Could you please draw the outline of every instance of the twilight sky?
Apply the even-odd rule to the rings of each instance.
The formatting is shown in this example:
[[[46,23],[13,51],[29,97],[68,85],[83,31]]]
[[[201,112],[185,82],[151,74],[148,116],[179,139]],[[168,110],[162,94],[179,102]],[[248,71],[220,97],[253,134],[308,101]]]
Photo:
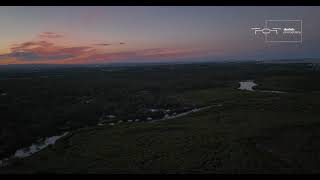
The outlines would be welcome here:
[[[0,7],[0,64],[38,64],[43,63],[52,64],[130,62],[140,61],[145,62],[174,61],[180,60],[191,61],[199,61],[206,60],[217,61],[233,59],[245,60],[250,59],[311,58],[320,57],[319,47],[320,43],[320,7],[259,7],[251,6],[225,7],[221,6],[213,7],[182,7],[92,7],[39,7]],[[303,43],[267,43],[253,34],[252,27],[263,27],[265,19],[303,19]]]

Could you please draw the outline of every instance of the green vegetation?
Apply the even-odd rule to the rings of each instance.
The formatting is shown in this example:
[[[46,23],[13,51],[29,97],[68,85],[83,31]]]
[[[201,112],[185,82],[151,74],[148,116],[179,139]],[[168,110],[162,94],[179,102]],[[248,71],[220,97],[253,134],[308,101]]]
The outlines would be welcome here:
[[[6,92],[7,96],[0,96],[0,107],[1,119],[1,156],[5,157],[18,148],[29,145],[41,137],[51,136],[66,131],[73,131],[70,135],[58,141],[58,143],[28,158],[17,160],[7,167],[0,169],[0,173],[167,173],[300,173],[319,172],[320,158],[320,144],[317,140],[319,136],[320,96],[319,72],[313,71],[305,64],[271,64],[233,63],[213,64],[205,64],[141,66],[137,67],[125,67],[68,68],[36,72],[0,72],[1,92]],[[150,113],[147,109],[171,109],[179,112],[180,108],[205,106],[214,104],[222,104],[206,110],[175,119],[150,123],[146,122],[124,123],[113,126],[96,126],[101,116],[111,114],[116,116],[115,121],[139,118],[143,120],[151,116],[159,118],[164,114]],[[258,83],[257,89],[285,91],[289,93],[280,94],[261,92],[250,92],[237,90],[239,81],[251,79]],[[9,77],[18,79],[5,79]]]

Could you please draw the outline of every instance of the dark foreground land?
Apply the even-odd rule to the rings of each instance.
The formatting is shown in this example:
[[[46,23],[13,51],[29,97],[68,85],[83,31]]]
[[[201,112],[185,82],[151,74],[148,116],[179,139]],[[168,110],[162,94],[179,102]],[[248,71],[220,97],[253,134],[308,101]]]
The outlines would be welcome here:
[[[63,133],[69,131],[70,133],[55,144],[27,158],[14,160],[6,167],[0,168],[0,173],[208,173],[320,173],[320,71],[307,64],[274,64],[232,63],[204,64],[142,66],[136,67],[112,67],[72,68],[25,71],[1,70],[0,75],[0,92],[0,113],[1,118],[0,135],[0,159],[13,154],[15,150],[29,145],[41,138]],[[163,112],[149,110],[152,109],[169,109],[173,112],[179,113],[192,108],[210,106],[211,108],[174,119],[152,122],[147,118],[160,119],[164,116]],[[253,79],[258,85],[255,89],[283,91],[288,93],[253,92],[238,90],[239,81]],[[100,122],[105,122],[105,126],[96,126]],[[131,120],[139,119],[139,122],[126,122]],[[116,116],[108,119],[108,115]],[[114,123],[113,127],[107,123]]]

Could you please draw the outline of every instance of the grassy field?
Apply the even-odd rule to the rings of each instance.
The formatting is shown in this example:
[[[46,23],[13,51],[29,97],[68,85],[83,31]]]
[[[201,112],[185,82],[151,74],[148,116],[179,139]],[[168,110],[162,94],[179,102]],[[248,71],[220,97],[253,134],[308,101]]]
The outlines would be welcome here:
[[[320,157],[319,129],[320,105],[320,86],[317,82],[320,76],[320,72],[310,70],[306,64],[283,64],[279,65],[246,63],[227,63],[219,64],[170,65],[104,69],[104,71],[94,68],[55,70],[19,75],[30,79],[1,80],[1,90],[8,93],[1,101],[2,114],[9,119],[1,121],[2,154],[7,155],[15,149],[30,144],[38,138],[65,131],[73,132],[56,144],[28,158],[15,160],[7,167],[0,169],[0,173],[319,173]],[[199,107],[220,104],[222,105],[175,119],[156,122],[147,122],[124,123],[113,126],[96,126],[100,116],[106,112],[116,115],[117,119],[125,120],[135,118],[142,119],[152,115],[146,113],[145,108],[163,108],[178,109],[182,107]],[[287,91],[282,94],[259,92],[250,92],[237,90],[240,80],[252,79],[258,84],[257,89]],[[13,77],[9,72],[1,72],[3,77]],[[83,99],[92,101],[89,103],[81,103]],[[59,73],[64,76],[51,76]],[[40,76],[49,76],[41,80]],[[15,78],[20,74],[14,73]]]

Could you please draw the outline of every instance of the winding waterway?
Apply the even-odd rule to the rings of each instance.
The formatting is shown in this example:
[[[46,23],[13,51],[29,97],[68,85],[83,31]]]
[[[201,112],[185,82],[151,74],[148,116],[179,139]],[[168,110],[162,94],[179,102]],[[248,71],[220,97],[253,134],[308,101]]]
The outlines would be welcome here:
[[[252,80],[247,80],[245,81],[241,81],[239,82],[240,86],[238,89],[240,90],[253,91],[263,92],[274,93],[287,93],[282,91],[268,90],[256,90],[252,88],[259,85],[257,84]]]

